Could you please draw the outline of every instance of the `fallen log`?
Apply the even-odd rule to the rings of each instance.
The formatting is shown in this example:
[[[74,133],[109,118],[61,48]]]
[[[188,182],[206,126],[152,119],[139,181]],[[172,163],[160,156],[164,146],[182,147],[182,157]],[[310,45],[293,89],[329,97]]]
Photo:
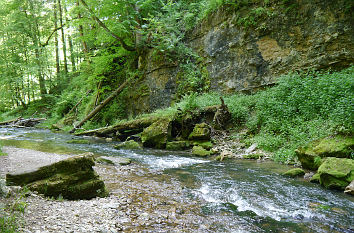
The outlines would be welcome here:
[[[133,80],[133,78],[128,78],[124,83],[120,85],[120,87],[116,89],[113,93],[102,102],[93,110],[81,121],[76,125],[74,127],[70,132],[70,133],[74,133],[75,132],[77,128],[81,127],[85,122],[89,120],[94,116],[104,107],[120,93],[131,80]]]
[[[15,127],[32,127],[41,122],[42,121],[46,120],[46,118],[32,118],[24,119],[20,117],[18,118],[3,122],[0,122],[0,125],[3,125]]]
[[[146,117],[138,119],[128,121],[120,123],[117,124],[112,126],[100,128],[92,130],[85,131],[77,133],[74,134],[77,136],[84,136],[82,135],[90,136],[94,135],[99,136],[107,136],[110,134],[116,134],[117,132],[124,131],[134,131],[135,134],[138,131],[142,132],[144,128],[145,128],[162,118],[161,116],[157,117],[158,116],[149,116],[151,117]]]
[[[20,117],[6,121],[2,122],[0,122],[0,125],[7,125],[12,124],[20,120],[21,119],[23,118]]]

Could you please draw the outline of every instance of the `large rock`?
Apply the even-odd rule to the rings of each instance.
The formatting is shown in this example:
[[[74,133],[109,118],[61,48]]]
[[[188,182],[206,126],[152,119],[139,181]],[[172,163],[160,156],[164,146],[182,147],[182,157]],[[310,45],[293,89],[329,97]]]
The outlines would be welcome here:
[[[328,157],[324,161],[317,171],[320,177],[320,184],[327,188],[331,189],[335,189],[344,190],[354,179],[354,160],[351,159]]]
[[[35,191],[50,197],[57,197],[61,196],[64,198],[72,200],[79,199],[90,199],[99,196],[104,197],[107,193],[104,183],[98,176],[93,169],[94,164],[94,158],[91,156],[79,155],[50,165],[41,167],[36,170],[22,173],[12,174],[6,174],[6,183],[9,185],[17,185],[22,186],[26,185],[30,190]]]
[[[143,130],[141,137],[143,145],[143,146],[148,147],[156,148],[160,149],[164,149],[168,140],[171,136],[171,120],[167,118],[164,119],[161,119],[152,124],[148,127]]]
[[[303,169],[299,168],[293,168],[295,169],[291,169],[283,173],[284,176],[294,177],[303,176],[305,173]]]
[[[115,146],[113,147],[116,149],[142,149],[142,146],[137,142],[133,140],[128,140],[130,141],[126,141]]]
[[[211,155],[211,152],[207,150],[200,146],[194,146],[192,149],[192,154],[197,156],[204,157]]]
[[[311,142],[303,147],[299,148],[295,151],[299,160],[304,168],[312,170],[316,170],[321,164],[321,159],[326,157],[349,158],[353,151],[354,145],[354,137],[336,136],[331,136]]]
[[[205,123],[200,123],[202,124],[196,124],[194,128],[192,133],[189,136],[189,140],[206,140],[206,141],[210,140],[210,136],[211,132],[210,127],[209,125]]]

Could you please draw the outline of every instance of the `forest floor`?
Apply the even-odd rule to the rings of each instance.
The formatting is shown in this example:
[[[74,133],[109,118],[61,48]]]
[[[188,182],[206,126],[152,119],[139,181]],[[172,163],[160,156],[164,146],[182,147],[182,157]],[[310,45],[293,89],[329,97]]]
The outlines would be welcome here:
[[[125,166],[110,166],[98,165],[93,167],[104,181],[110,192],[109,196],[105,198],[96,198],[88,200],[71,201],[44,197],[36,193],[29,192],[21,200],[26,206],[21,217],[19,232],[128,232],[164,232],[168,231],[179,232],[212,232],[216,230],[208,224],[209,219],[199,212],[200,208],[195,207],[200,204],[190,200],[186,201],[183,194],[183,190],[179,182],[167,175],[153,173],[137,164],[132,164]],[[4,178],[6,173],[18,171],[41,166],[66,158],[71,155],[62,155],[4,146],[3,150],[9,155],[0,157],[0,178]],[[0,202],[10,205],[19,200],[15,195],[9,198],[1,198]]]

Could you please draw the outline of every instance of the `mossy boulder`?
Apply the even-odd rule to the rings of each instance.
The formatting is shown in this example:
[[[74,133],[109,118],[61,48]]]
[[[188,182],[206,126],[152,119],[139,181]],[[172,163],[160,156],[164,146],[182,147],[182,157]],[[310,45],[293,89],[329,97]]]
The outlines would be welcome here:
[[[207,150],[210,150],[213,146],[212,142],[210,141],[194,141],[191,143],[195,146],[200,146]]]
[[[64,198],[72,200],[81,199],[90,199],[99,196],[103,197],[107,195],[107,193],[104,182],[100,179],[93,169],[94,164],[94,158],[91,156],[77,156],[54,163],[50,165],[41,167],[36,170],[22,173],[12,174],[6,174],[6,183],[9,185],[17,185],[22,186],[26,185],[30,190],[35,191],[50,197],[59,197],[60,195]]]
[[[133,140],[128,140],[130,141],[126,141],[115,146],[113,147],[116,149],[142,149],[142,146],[137,142]]]
[[[200,123],[202,124],[196,124],[192,132],[189,136],[188,138],[189,140],[198,141],[208,141],[210,140],[210,136],[211,132],[209,125],[205,123]]]
[[[211,152],[205,149],[201,146],[194,146],[192,149],[192,154],[197,156],[204,157],[208,156],[212,154]]]
[[[331,136],[311,142],[304,146],[299,148],[295,151],[298,158],[301,163],[303,168],[313,170],[317,170],[321,163],[321,159],[326,157],[349,158],[353,152],[354,146],[354,137],[338,136]]]
[[[190,143],[186,141],[174,141],[170,142],[167,142],[166,147],[167,150],[178,151],[186,150],[186,149],[190,148]]]
[[[317,171],[320,177],[320,184],[329,189],[333,189],[344,190],[354,179],[354,160],[351,159],[328,157],[324,161]]]
[[[313,175],[310,180],[311,183],[320,183],[320,177],[319,173],[317,173]]]
[[[286,176],[293,177],[303,176],[305,173],[305,171],[303,169],[299,168],[293,168],[295,169],[291,169],[283,173],[282,175]]]
[[[165,118],[157,121],[148,127],[144,129],[141,135],[141,139],[143,144],[143,146],[148,147],[160,149],[164,149],[168,140],[171,136],[171,120],[167,118]]]

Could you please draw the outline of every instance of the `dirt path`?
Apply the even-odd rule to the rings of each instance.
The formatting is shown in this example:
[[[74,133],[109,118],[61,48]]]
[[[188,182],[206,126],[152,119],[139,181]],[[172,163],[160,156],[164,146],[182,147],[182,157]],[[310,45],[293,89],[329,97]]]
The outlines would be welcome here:
[[[201,214],[199,204],[185,198],[182,187],[179,182],[164,174],[155,174],[136,164],[125,166],[107,166],[99,165],[94,168],[105,183],[111,194],[106,198],[97,198],[90,200],[69,201],[65,200],[54,200],[32,193],[25,199],[27,206],[24,212],[24,222],[19,232],[34,232],[38,233],[51,232],[212,232],[216,230],[210,225],[211,221]],[[67,158],[71,155],[61,155],[11,147],[4,147],[4,152],[9,154],[0,158],[0,174],[3,178],[7,172],[16,172],[20,170],[28,170]]]

